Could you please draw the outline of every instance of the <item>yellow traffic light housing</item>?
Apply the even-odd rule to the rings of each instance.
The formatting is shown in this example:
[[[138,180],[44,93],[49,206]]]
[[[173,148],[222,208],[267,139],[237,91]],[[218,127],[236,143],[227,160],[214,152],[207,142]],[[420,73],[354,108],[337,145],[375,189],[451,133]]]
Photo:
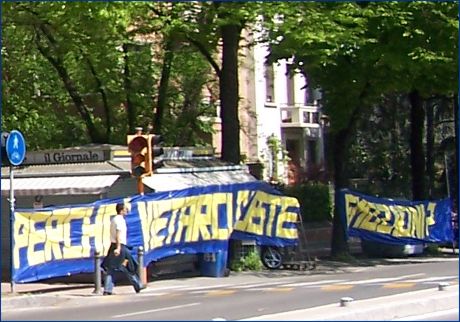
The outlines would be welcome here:
[[[151,159],[152,151],[151,140],[150,135],[145,135],[137,134],[135,135],[128,135],[127,138],[128,150],[131,155],[131,172],[133,176],[138,178],[146,176],[150,176],[152,173],[152,157]]]

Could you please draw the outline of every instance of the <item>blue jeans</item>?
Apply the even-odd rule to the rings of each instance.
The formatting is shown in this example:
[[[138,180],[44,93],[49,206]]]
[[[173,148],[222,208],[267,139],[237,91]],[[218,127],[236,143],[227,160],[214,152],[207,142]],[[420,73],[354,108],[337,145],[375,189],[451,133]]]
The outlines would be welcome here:
[[[113,279],[113,275],[115,271],[119,271],[123,273],[129,281],[134,288],[137,294],[142,288],[142,285],[137,274],[135,273],[130,273],[125,266],[122,265],[115,269],[111,268],[106,272],[104,279],[104,293],[112,293],[114,285]]]

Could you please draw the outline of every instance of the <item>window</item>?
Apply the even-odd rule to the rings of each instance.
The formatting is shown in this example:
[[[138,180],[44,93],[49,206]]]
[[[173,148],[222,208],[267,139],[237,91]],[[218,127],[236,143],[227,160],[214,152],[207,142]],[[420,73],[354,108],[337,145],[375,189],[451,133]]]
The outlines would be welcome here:
[[[303,112],[303,123],[310,123],[310,113],[308,112]]]
[[[319,124],[319,113],[317,112],[313,112],[311,113],[312,115],[312,122],[310,123],[315,123]]]
[[[265,65],[265,73],[264,78],[265,76],[266,92],[266,102],[273,102],[275,101],[274,92],[274,69],[272,64],[268,65]]]

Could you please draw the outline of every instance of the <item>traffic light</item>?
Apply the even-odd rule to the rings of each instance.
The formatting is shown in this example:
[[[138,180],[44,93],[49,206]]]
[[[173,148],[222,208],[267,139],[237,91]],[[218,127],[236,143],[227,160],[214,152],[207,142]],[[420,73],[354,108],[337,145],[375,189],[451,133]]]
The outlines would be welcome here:
[[[159,157],[164,154],[164,150],[162,146],[163,141],[164,141],[162,136],[157,134],[152,134],[151,136],[150,134],[151,140],[151,147],[152,167],[153,167],[152,171],[163,166],[163,162]]]
[[[128,150],[131,154],[131,171],[133,176],[138,178],[146,176],[151,176],[152,172],[151,144],[150,135],[143,135],[138,134],[134,135],[127,135]]]
[[[10,165],[9,159],[7,155],[6,148],[6,142],[8,138],[9,134],[9,132],[2,132],[1,137],[1,166]]]

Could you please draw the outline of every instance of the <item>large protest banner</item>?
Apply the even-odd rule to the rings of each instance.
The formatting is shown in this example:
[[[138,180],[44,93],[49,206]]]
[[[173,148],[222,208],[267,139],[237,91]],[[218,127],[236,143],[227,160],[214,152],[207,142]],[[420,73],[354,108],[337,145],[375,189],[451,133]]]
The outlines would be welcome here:
[[[93,203],[40,209],[17,209],[14,214],[13,223],[13,280],[17,283],[30,282],[48,278],[81,273],[89,273],[94,271],[94,253],[97,249],[104,255],[110,245],[110,220],[115,214],[115,205],[124,200],[130,212],[126,218],[128,229],[127,243],[135,249],[140,246],[145,247],[144,264],[177,254],[191,254],[227,250],[229,239],[254,239],[259,244],[280,246],[295,245],[298,239],[297,224],[299,217],[299,204],[297,199],[284,196],[277,190],[262,182],[248,183],[199,187],[181,190],[133,196],[122,199],[104,199]]]
[[[451,199],[445,199],[434,201],[405,201],[373,197],[343,188],[340,192],[340,200],[339,207],[340,215],[349,236],[357,237],[366,240],[399,245],[408,245],[419,244],[425,242],[430,243],[450,242],[453,238],[453,233],[451,221]]]

